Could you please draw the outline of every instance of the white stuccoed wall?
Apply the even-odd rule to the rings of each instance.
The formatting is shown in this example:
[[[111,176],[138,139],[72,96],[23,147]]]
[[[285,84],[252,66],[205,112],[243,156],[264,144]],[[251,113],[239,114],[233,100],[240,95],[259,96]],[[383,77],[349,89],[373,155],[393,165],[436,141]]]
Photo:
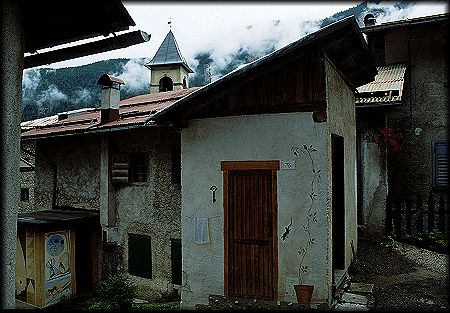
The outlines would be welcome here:
[[[356,162],[356,132],[355,99],[352,92],[342,79],[332,64],[327,61],[326,66],[327,109],[328,153],[328,168],[331,169],[331,135],[334,134],[344,137],[344,183],[345,223],[345,268],[349,266],[352,258],[351,241],[353,241],[355,249],[357,249],[357,197],[356,174],[357,165]],[[330,287],[332,283],[332,264],[331,260],[332,252],[332,242],[329,240],[329,251],[328,255],[330,256],[328,282]],[[332,206],[332,192],[330,183],[328,194],[329,223],[331,224]],[[332,229],[330,226],[329,233],[331,239]],[[329,297],[331,297],[331,288],[328,289]],[[327,175],[332,175],[329,170]]]
[[[279,271],[278,276],[278,300],[297,302],[291,285],[286,290],[286,281],[290,278],[297,278],[299,256],[297,252],[299,244],[303,243],[304,235],[300,224],[305,220],[310,201],[309,195],[312,176],[311,162],[306,155],[295,157],[291,150],[292,146],[312,145],[318,150],[314,155],[316,169],[322,170],[322,179],[318,185],[316,206],[318,213],[318,221],[312,228],[315,243],[309,257],[309,275],[305,277],[304,282],[316,284],[312,301],[323,302],[328,298],[327,283],[327,256],[323,253],[328,250],[327,194],[327,136],[326,123],[314,123],[311,112],[301,113],[269,114],[193,120],[189,122],[189,127],[182,132],[182,219],[183,269],[182,308],[193,308],[195,304],[208,304],[208,294],[224,294],[223,182],[220,162],[224,160],[262,160],[290,160],[295,161],[295,169],[291,170],[280,169],[277,174],[278,226],[277,230]],[[194,243],[193,217],[210,217],[210,242],[202,245]],[[290,223],[290,218],[294,219],[290,234],[285,241],[280,240],[285,228]],[[210,188],[213,184],[218,187],[216,194],[217,201],[213,203]]]

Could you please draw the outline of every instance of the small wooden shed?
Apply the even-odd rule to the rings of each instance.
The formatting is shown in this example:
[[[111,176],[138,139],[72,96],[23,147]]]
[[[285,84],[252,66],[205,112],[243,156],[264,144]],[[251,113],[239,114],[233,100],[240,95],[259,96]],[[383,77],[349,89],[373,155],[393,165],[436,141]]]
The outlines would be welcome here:
[[[18,218],[16,246],[16,300],[41,308],[54,304],[66,298],[71,298],[79,292],[83,292],[93,288],[97,270],[96,251],[99,220],[98,214],[89,212],[53,210],[19,214]]]
[[[182,308],[189,309],[209,303],[215,296],[292,303],[297,302],[294,286],[301,284],[314,285],[311,303],[331,307],[338,286],[342,285],[351,262],[353,245],[357,249],[356,199],[356,169],[355,88],[373,80],[377,72],[371,60],[364,38],[354,17],[350,17],[330,25],[262,58],[234,71],[177,101],[148,119],[149,123],[168,124],[181,127],[182,185],[182,201],[181,224],[182,230],[183,280],[181,288]]]

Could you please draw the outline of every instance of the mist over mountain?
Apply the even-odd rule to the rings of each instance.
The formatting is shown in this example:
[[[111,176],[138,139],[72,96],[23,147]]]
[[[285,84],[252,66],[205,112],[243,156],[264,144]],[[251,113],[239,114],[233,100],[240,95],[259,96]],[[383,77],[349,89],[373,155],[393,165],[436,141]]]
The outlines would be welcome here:
[[[354,15],[362,27],[365,14],[372,13],[379,24],[388,21],[408,18],[417,2],[411,1],[386,2],[380,1],[365,1],[360,4],[321,20],[299,21],[289,21],[275,20],[255,25],[248,25],[235,40],[235,46],[221,46],[221,42],[216,42],[212,45],[205,45],[205,49],[201,49],[194,54],[193,64],[189,64],[194,71],[189,77],[189,86],[203,86],[218,79],[228,73],[245,64],[249,63],[317,30],[343,18]],[[89,107],[100,107],[100,87],[97,83],[98,78],[105,73],[121,78],[125,81],[125,85],[121,87],[121,100],[137,95],[149,93],[149,76],[150,72],[144,65],[153,57],[149,55],[144,58],[132,59],[111,59],[77,67],[55,69],[45,68],[24,70],[22,94],[23,105],[22,121],[53,115],[60,112]]]

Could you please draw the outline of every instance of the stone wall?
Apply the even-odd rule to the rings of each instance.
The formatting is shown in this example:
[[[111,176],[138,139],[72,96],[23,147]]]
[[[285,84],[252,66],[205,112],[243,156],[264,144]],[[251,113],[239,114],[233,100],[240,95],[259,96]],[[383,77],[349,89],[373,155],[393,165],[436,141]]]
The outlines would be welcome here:
[[[173,286],[171,282],[171,254],[170,239],[180,239],[181,185],[172,181],[172,148],[180,144],[180,134],[172,129],[150,128],[152,129],[132,130],[110,133],[110,154],[128,154],[132,152],[148,152],[148,181],[114,186],[111,200],[114,204],[116,212],[115,225],[116,241],[103,245],[99,252],[99,262],[100,276],[122,269],[128,272],[128,234],[139,234],[151,237],[152,251],[152,280],[131,275],[130,279],[139,287],[139,297],[157,301],[168,292],[172,292]],[[57,181],[56,205],[88,210],[108,210],[100,201],[101,170],[109,170],[101,167],[101,135],[89,135],[42,139],[37,141],[35,204],[37,210],[52,208],[54,169],[56,165]]]
[[[408,194],[415,195],[420,191],[425,197],[432,188],[432,142],[436,140],[448,140],[448,70],[446,73],[446,65],[444,40],[446,36],[443,32],[446,28],[439,29],[425,24],[419,27],[412,28],[409,32],[396,30],[389,33],[385,36],[386,48],[386,62],[406,62],[410,64],[410,73],[406,75],[403,96],[403,105],[390,111],[387,118],[387,126],[402,130],[405,136],[402,142],[402,151],[394,152],[388,150],[389,188],[393,194],[404,195]]]

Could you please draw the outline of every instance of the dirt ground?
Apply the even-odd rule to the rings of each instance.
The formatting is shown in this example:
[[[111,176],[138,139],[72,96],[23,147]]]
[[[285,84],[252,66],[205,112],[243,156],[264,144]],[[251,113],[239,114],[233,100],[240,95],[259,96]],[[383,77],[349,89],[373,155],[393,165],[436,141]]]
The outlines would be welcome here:
[[[448,264],[446,274],[441,270],[432,270],[432,267],[422,265],[414,261],[414,257],[406,257],[396,250],[380,244],[380,240],[375,240],[368,238],[360,237],[358,243],[358,252],[357,254],[360,265],[359,270],[355,274],[351,275],[351,282],[369,283],[374,284],[373,294],[374,298],[374,310],[394,310],[409,311],[448,310],[449,306],[449,287]]]

